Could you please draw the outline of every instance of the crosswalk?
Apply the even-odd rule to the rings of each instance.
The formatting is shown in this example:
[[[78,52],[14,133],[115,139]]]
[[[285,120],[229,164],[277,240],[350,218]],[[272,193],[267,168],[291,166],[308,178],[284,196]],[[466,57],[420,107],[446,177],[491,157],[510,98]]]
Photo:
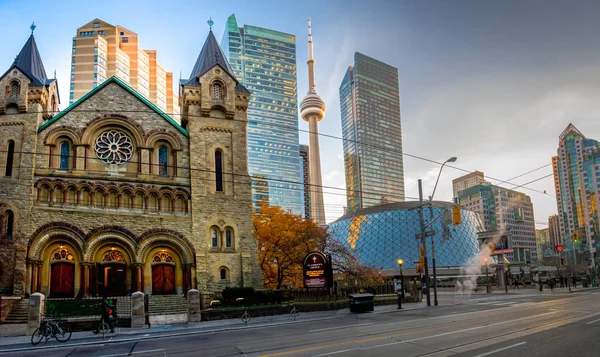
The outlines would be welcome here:
[[[530,305],[535,303],[532,301],[507,301],[497,300],[495,301],[477,301],[477,305],[499,306],[512,307],[520,307]]]

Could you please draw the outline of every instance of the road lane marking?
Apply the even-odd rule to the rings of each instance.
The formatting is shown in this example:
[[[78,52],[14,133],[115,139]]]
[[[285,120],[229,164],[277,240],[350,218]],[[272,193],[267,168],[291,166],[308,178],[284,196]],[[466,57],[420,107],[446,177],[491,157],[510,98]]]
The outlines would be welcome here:
[[[596,322],[600,321],[600,319],[596,319],[598,320],[595,320],[585,323],[589,325],[590,324],[596,323]]]
[[[475,357],[482,357],[486,356],[499,352],[506,350],[523,345],[527,343],[528,342],[523,342],[508,346],[491,351],[474,356]]]
[[[142,351],[130,352],[115,354],[99,356],[100,357],[111,357],[128,356],[136,354],[146,353],[161,352],[166,350],[164,349],[156,349],[152,350],[146,350]]]
[[[375,323],[363,323],[365,324],[351,325],[344,326],[325,328],[312,330],[308,331],[312,333],[315,332],[320,332],[324,331],[341,329],[357,327],[364,326],[372,325]]]
[[[359,340],[353,340],[337,343],[295,350],[263,355],[260,357],[271,357],[287,355],[311,351],[327,348],[336,347],[351,344],[369,342],[410,335],[438,330],[444,328],[449,328],[450,326],[445,326],[436,328],[414,331],[391,335],[370,338]],[[492,324],[483,325],[461,330],[448,332],[446,333],[418,338],[381,345],[366,347],[368,348],[359,348],[363,350],[415,341],[432,338],[478,329],[500,325],[524,320],[559,313],[557,312],[548,312],[546,313],[530,316],[512,320],[504,321]],[[452,326],[453,327],[463,325],[467,325],[483,321],[485,320],[479,320]],[[342,353],[339,351],[329,353],[329,355],[337,353]]]

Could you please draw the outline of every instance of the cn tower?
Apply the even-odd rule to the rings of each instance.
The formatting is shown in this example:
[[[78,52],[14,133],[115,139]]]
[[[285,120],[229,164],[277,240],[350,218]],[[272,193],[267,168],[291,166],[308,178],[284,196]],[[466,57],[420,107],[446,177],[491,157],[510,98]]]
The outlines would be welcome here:
[[[311,202],[311,218],[319,225],[325,225],[326,223],[324,208],[320,155],[318,131],[318,122],[323,119],[325,112],[325,104],[321,97],[317,95],[315,88],[314,71],[315,61],[313,55],[313,45],[311,29],[311,21],[309,16],[308,21],[308,58],[307,62],[308,68],[309,89],[307,94],[300,104],[301,118],[309,123],[309,150]]]

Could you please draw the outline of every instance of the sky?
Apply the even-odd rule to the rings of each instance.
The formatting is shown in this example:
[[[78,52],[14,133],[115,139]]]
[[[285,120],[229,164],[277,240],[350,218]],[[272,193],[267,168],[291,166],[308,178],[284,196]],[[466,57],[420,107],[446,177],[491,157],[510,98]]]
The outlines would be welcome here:
[[[470,171],[479,170],[494,184],[540,168],[501,186],[509,188],[535,181],[517,189],[531,196],[537,228],[547,228],[547,218],[557,211],[552,175],[551,159],[556,153],[560,134],[571,122],[589,138],[600,139],[600,46],[598,41],[600,2],[536,1],[430,1],[378,0],[232,1],[105,1],[100,2],[0,0],[0,17],[6,30],[0,38],[0,72],[7,70],[30,34],[29,26],[34,22],[36,40],[49,77],[56,69],[63,109],[67,106],[72,38],[78,28],[97,17],[114,25],[121,25],[139,34],[142,48],[158,50],[158,60],[165,69],[187,79],[209,31],[207,20],[211,16],[216,37],[221,39],[228,16],[235,13],[238,23],[264,27],[297,35],[298,95],[300,101],[307,91],[307,18],[311,16],[316,60],[316,87],[327,106],[325,118],[319,123],[320,139],[322,168],[327,220],[331,222],[343,214],[345,186],[338,89],[347,67],[353,64],[353,54],[358,51],[398,68],[403,142],[406,196],[409,200],[418,197],[417,180],[422,178],[424,197],[430,196],[441,165],[414,156],[442,163],[451,156],[459,157],[456,163],[444,167],[435,196],[436,200],[452,200],[452,180]],[[308,124],[299,119],[300,143],[308,143]]]

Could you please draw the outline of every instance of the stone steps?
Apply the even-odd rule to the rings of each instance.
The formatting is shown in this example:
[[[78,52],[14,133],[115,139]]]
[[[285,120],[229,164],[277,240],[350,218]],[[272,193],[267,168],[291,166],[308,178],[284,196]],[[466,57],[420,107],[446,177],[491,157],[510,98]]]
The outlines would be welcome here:
[[[187,298],[182,295],[154,295],[149,297],[149,308],[148,310],[150,315],[164,315],[183,314],[188,312],[188,307]]]
[[[18,324],[27,323],[29,311],[29,305],[28,307],[29,299],[23,299],[13,307],[6,318],[4,322],[6,324]]]

